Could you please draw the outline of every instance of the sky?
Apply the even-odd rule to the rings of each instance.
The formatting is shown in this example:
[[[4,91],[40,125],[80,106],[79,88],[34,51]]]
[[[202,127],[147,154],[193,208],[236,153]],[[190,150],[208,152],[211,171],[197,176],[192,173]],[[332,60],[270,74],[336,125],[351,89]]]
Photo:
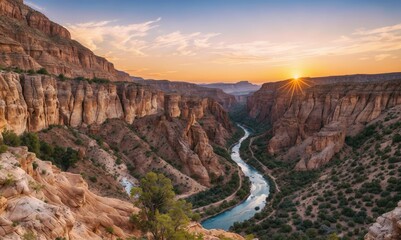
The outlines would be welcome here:
[[[72,37],[96,53],[114,63],[117,69],[125,71],[134,76],[156,79],[164,79],[202,83],[211,82],[235,82],[243,80],[259,83],[299,77],[310,77],[364,73],[377,73],[401,71],[401,0],[372,1],[340,0],[335,1],[319,0],[167,0],[72,0],[65,1],[47,0],[30,0],[25,3],[42,12],[52,20],[64,26],[72,33]]]

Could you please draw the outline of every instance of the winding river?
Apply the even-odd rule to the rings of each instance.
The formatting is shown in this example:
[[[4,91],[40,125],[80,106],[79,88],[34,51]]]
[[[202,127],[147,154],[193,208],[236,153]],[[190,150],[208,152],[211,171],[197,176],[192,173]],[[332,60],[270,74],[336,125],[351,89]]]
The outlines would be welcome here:
[[[251,184],[250,196],[244,201],[238,205],[231,209],[221,213],[217,215],[202,222],[202,226],[207,229],[220,229],[227,230],[236,222],[241,222],[249,219],[253,217],[256,213],[264,208],[266,204],[266,199],[269,195],[270,189],[269,185],[266,179],[255,169],[244,162],[239,153],[242,142],[249,137],[250,133],[248,130],[240,125],[237,126],[241,127],[246,133],[232,149],[231,158],[239,165],[245,176],[249,177]]]

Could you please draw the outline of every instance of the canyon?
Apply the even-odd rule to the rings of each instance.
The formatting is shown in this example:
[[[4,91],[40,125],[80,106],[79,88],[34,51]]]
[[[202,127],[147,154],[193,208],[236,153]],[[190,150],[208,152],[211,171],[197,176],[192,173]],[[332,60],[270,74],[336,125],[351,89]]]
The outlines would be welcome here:
[[[401,74],[383,74],[381,75],[364,76],[357,75],[353,77],[349,76],[329,78],[305,79],[303,89],[297,89],[292,97],[287,87],[288,81],[264,84],[260,90],[250,97],[247,104],[249,115],[262,122],[268,122],[273,125],[272,132],[273,136],[266,147],[269,154],[276,154],[287,150],[286,158],[301,158],[296,165],[296,170],[316,169],[327,163],[343,147],[346,136],[351,136],[363,129],[365,125],[375,119],[384,111],[401,103],[401,86],[399,81],[393,79],[401,79]]]

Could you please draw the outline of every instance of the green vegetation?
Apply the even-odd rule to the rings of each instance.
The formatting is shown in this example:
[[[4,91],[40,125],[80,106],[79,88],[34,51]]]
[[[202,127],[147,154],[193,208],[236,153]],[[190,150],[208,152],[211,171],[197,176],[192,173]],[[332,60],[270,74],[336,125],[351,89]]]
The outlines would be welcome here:
[[[266,122],[259,122],[255,119],[250,117],[247,112],[246,107],[245,105],[238,105],[229,112],[231,120],[252,129],[255,132],[263,132],[271,128],[270,124]]]
[[[10,146],[14,147],[21,146],[27,146],[29,151],[34,153],[43,160],[50,161],[60,168],[65,171],[74,165],[79,159],[78,152],[70,148],[66,148],[58,146],[54,146],[47,143],[43,141],[40,141],[38,135],[35,133],[25,133],[20,136],[16,135],[14,132],[6,130],[2,133],[3,139],[4,144]],[[4,150],[6,147],[0,146]]]
[[[384,121],[369,125],[361,132],[355,136],[347,138],[347,147],[333,157],[331,162],[318,171],[296,172],[291,170],[297,160],[285,162],[267,154],[259,151],[265,147],[268,137],[255,138],[251,147],[260,162],[252,158],[250,152],[244,147],[243,152],[249,163],[258,169],[263,169],[261,162],[272,170],[281,191],[270,196],[267,207],[250,220],[242,223],[236,223],[231,230],[244,234],[253,233],[260,239],[303,239],[332,240],[363,239],[369,225],[380,215],[394,209],[401,198],[401,124],[399,120],[393,121],[396,117],[388,116]]]
[[[37,71],[38,74],[49,75],[48,71],[44,68],[42,68]]]
[[[140,187],[134,188],[131,193],[132,196],[136,198],[136,205],[142,209],[139,215],[132,215],[131,220],[135,225],[140,227],[142,231],[150,232],[155,240],[189,240],[202,239],[202,236],[196,236],[186,231],[186,229],[191,219],[197,219],[199,216],[191,212],[192,205],[183,200],[175,200],[175,194],[170,180],[163,175],[150,172],[140,181]]]

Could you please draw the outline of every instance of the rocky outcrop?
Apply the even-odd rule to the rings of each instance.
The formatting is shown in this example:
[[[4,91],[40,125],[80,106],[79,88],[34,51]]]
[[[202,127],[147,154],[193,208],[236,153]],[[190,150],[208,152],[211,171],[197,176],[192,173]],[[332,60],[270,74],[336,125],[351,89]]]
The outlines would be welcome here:
[[[379,217],[373,225],[369,229],[369,233],[365,236],[365,240],[395,240],[400,239],[401,233],[401,202],[399,202],[397,208],[390,212],[386,213]]]
[[[183,173],[198,181],[205,186],[210,186],[213,178],[225,175],[225,167],[218,155],[214,153],[213,144],[225,146],[226,141],[232,133],[232,127],[227,114],[215,100],[207,98],[191,97],[173,94],[165,96],[165,111],[163,116],[148,117],[134,121],[133,128],[143,136],[146,136],[147,142],[151,144],[153,148],[157,150],[158,155],[164,158],[168,162],[177,167]],[[145,126],[153,126],[152,129]]]
[[[53,77],[41,75],[21,75],[14,73],[0,73],[0,124],[1,130],[6,129],[12,130],[19,134],[28,131],[36,132],[55,124],[76,127],[103,123],[106,119],[117,118],[122,119],[131,124],[135,118],[157,113],[160,109],[160,99],[163,95],[159,92],[152,90],[148,87],[131,83],[105,84],[90,83],[86,81],[58,81]]]
[[[138,232],[134,232],[128,217],[139,211],[131,203],[109,198],[100,197],[89,191],[87,184],[80,175],[62,172],[50,163],[37,159],[34,154],[27,152],[27,148],[13,148],[8,152],[0,155],[1,160],[0,177],[0,236],[5,239],[27,239],[23,236],[33,236],[39,239],[53,239],[65,237],[67,239],[100,239],[107,237],[112,239],[138,236]],[[113,229],[113,235],[111,235],[109,229]]]
[[[133,207],[132,203],[111,198],[101,197],[88,190],[88,185],[79,174],[74,174],[61,171],[50,163],[36,158],[35,154],[28,152],[26,146],[25,147],[11,148],[6,152],[0,155],[0,238],[5,239],[105,239],[123,239],[143,237],[147,234],[138,231],[136,226],[130,222],[130,216],[139,212],[138,208]],[[217,240],[223,237],[238,240],[244,240],[240,235],[219,230],[204,230],[199,223],[191,223],[188,227],[188,231],[197,235],[202,235],[204,240]]]
[[[213,151],[212,143],[224,146],[233,131],[226,111],[214,100],[209,98],[191,97],[174,94],[167,94],[154,90],[150,87],[132,83],[112,83],[98,84],[85,81],[61,81],[51,76],[39,75],[21,75],[14,73],[0,73],[0,130],[8,129],[20,134],[26,131],[35,132],[45,129],[52,125],[63,125],[77,128],[100,125],[109,119],[120,119],[129,124],[135,123],[139,131],[147,130],[152,132],[156,143],[160,143],[160,148],[165,148],[162,144],[168,143],[170,147],[165,150],[168,154],[179,160],[180,171],[189,176],[195,176],[198,181],[205,186],[210,186],[211,176],[224,176],[224,166],[219,162],[219,158]],[[151,133],[143,133],[143,136],[147,136]],[[166,119],[161,121],[161,115]],[[159,135],[164,132],[163,138]],[[143,121],[137,120],[144,117]]]
[[[385,110],[401,103],[401,81],[394,80],[392,81],[369,81],[352,83],[320,84],[308,82],[311,86],[295,92],[293,97],[283,83],[265,84],[262,89],[253,95],[248,102],[248,108],[250,115],[261,121],[267,121],[273,124],[273,136],[269,142],[267,147],[268,153],[275,154],[290,148],[303,148],[300,150],[301,161],[296,165],[299,170],[314,169],[329,161],[343,146],[346,135],[352,134],[361,129],[368,123],[377,117]]]
[[[23,1],[7,0],[2,0],[0,3],[0,51],[2,54],[0,57],[0,66],[7,67],[18,67],[25,70],[45,68],[51,73],[56,75],[63,74],[67,77],[104,78],[111,80],[130,81],[129,75],[116,70],[113,65],[105,59],[96,55],[91,51],[76,41],[72,40],[70,34],[67,29],[51,21],[44,15],[23,4]]]

